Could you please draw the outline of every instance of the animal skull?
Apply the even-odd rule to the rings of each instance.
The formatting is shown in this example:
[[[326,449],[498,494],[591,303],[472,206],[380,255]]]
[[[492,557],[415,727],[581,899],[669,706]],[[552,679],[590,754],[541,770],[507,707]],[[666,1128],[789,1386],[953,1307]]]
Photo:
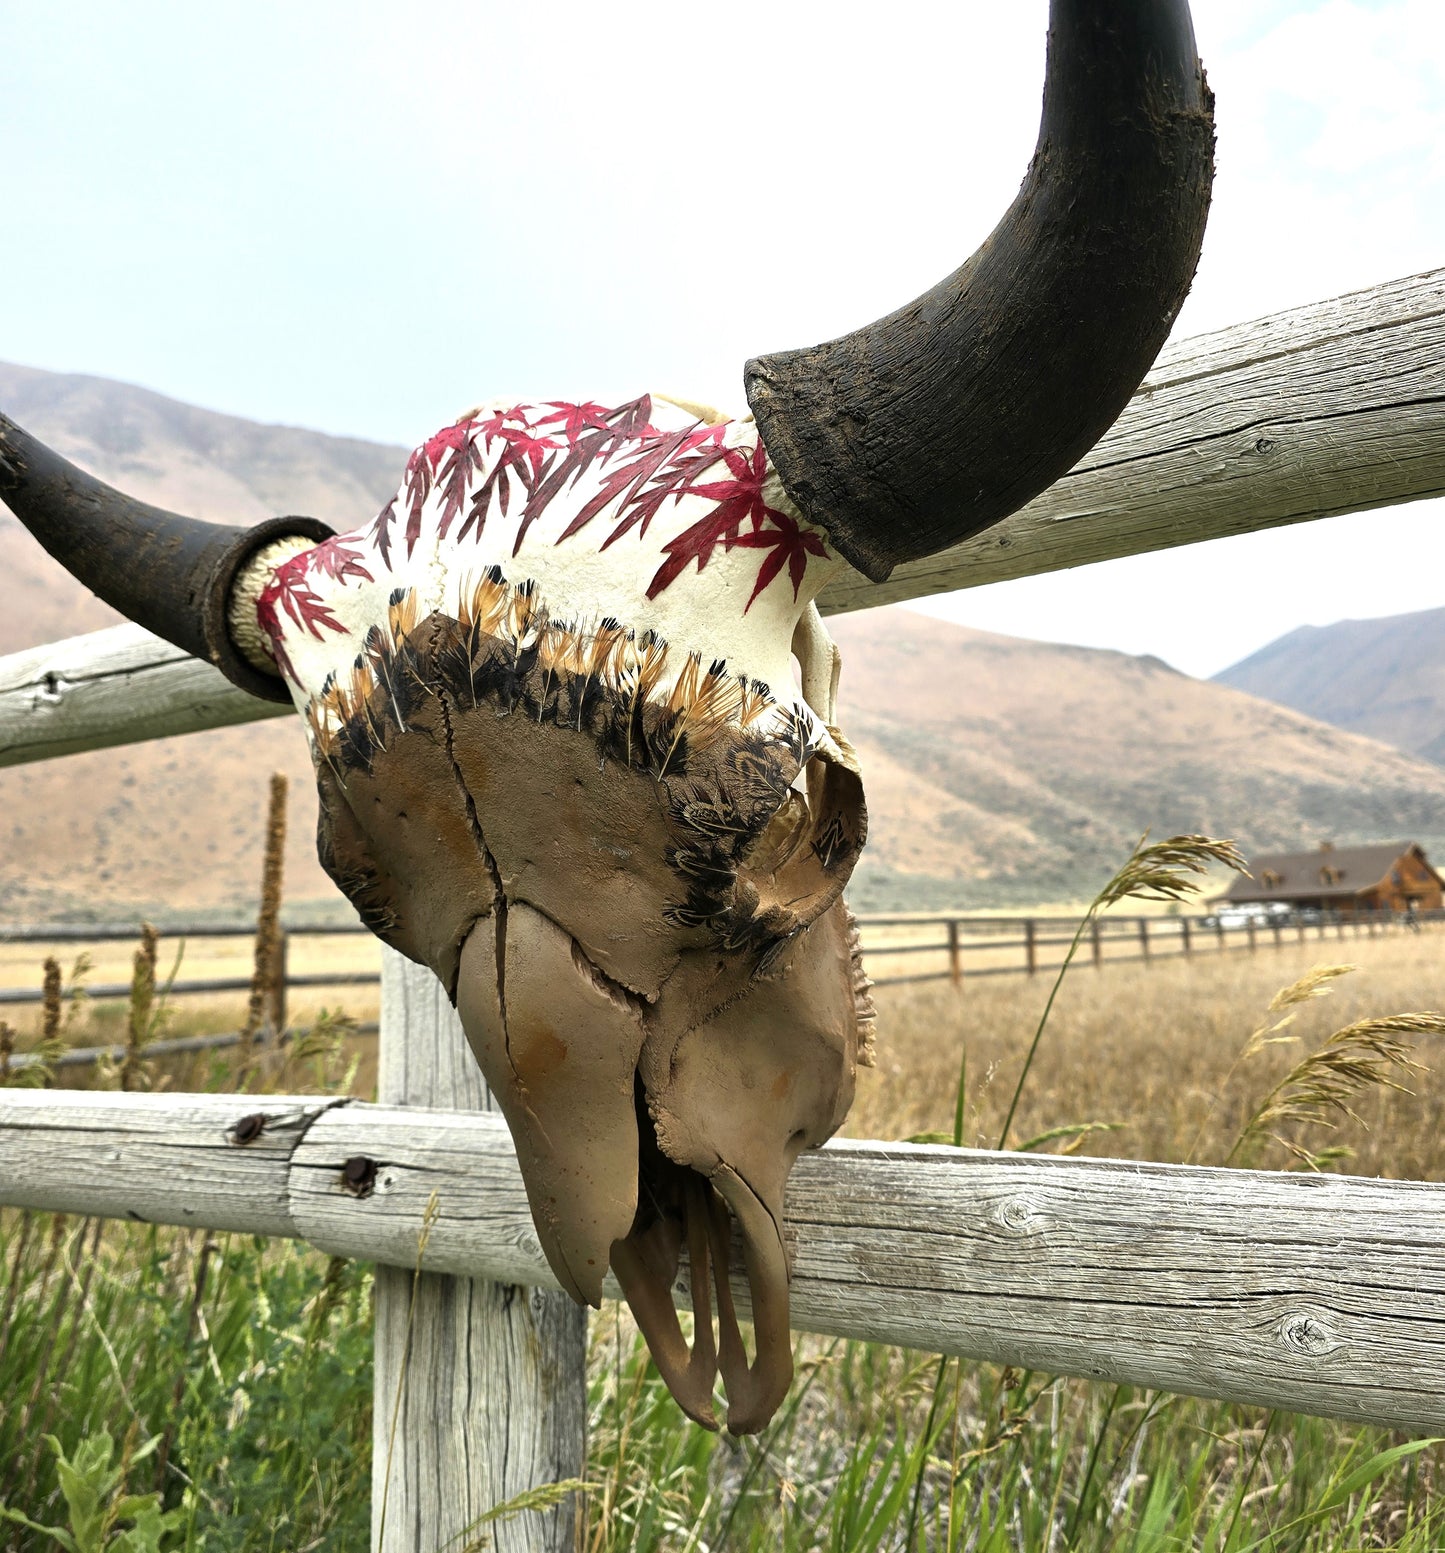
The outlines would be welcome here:
[[[750,423],[697,415],[646,397],[624,406],[491,404],[472,412],[415,451],[399,495],[367,529],[306,549],[276,565],[255,609],[309,728],[322,799],[319,845],[324,865],[373,931],[442,979],[513,1133],[541,1243],[563,1288],[596,1305],[609,1264],[616,1272],[675,1394],[691,1416],[715,1428],[710,1397],[720,1357],[735,1431],[761,1427],[786,1392],[791,1373],[782,1219],[784,1178],[801,1147],[821,1145],[844,1118],[871,1023],[843,892],[866,826],[856,763],[825,702],[815,710],[793,687],[789,653],[795,638],[815,680],[821,627],[810,599],[840,563],[790,507]],[[757,1361],[747,1366],[727,1284],[729,1209],[740,1229],[756,1319]],[[702,1338],[688,1355],[669,1293],[686,1239]],[[708,1268],[715,1276],[721,1332],[713,1357]]]
[[[469,412],[413,453],[399,494],[372,524],[339,538],[309,519],[280,519],[244,534],[144,507],[91,480],[0,417],[0,491],[44,544],[104,598],[261,696],[294,699],[307,723],[321,793],[321,860],[372,930],[441,978],[512,1130],[542,1248],[564,1289],[595,1304],[612,1268],[679,1403],[708,1427],[719,1368],[735,1433],[763,1427],[791,1379],[783,1188],[797,1153],[825,1142],[847,1114],[857,1065],[871,1059],[871,1012],[843,890],[867,832],[858,764],[834,717],[838,662],[814,600],[849,564],[873,579],[993,524],[1061,475],[1110,425],[1151,362],[1191,281],[1208,204],[1213,122],[1185,0],[1053,0],[1043,129],[1025,187],[983,250],[912,306],[837,342],[749,362],[744,379],[755,422],[645,396],[625,405],[493,402]],[[735,1225],[751,1298],[756,1357],[746,1357],[728,1279]],[[685,1244],[698,1323],[689,1349],[671,1295]]]

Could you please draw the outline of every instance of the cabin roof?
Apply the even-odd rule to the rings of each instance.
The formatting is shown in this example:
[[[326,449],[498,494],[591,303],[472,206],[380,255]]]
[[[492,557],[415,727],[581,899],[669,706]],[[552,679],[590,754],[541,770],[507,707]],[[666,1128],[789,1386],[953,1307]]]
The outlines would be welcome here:
[[[1249,859],[1250,878],[1239,876],[1233,881],[1224,898],[1233,901],[1275,901],[1306,898],[1347,899],[1385,883],[1395,866],[1412,852],[1441,883],[1418,844],[1409,841],[1338,847],[1328,845],[1306,852],[1256,854]]]

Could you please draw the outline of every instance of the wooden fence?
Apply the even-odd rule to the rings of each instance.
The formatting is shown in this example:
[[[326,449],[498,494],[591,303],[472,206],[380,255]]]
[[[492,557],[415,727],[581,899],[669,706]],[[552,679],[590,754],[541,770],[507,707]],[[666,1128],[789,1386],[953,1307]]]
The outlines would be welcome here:
[[[1058,973],[1079,927],[1076,919],[1057,917],[982,918],[969,915],[943,915],[938,917],[867,915],[861,917],[866,962],[877,986],[948,980],[961,989],[969,980],[987,976]],[[1283,946],[1318,939],[1374,937],[1436,927],[1445,922],[1445,910],[1405,917],[1390,912],[1334,913],[1223,914],[1163,916],[1124,916],[1112,913],[1093,919],[1081,940],[1074,962],[1103,970],[1106,966]],[[906,957],[910,969],[894,974],[879,970],[880,960]],[[887,936],[889,930],[931,930],[934,936],[917,940]]]
[[[1057,972],[1072,941],[1077,920],[1065,917],[989,917],[962,913],[858,916],[866,959],[878,987],[949,979],[957,987],[976,977]],[[1257,948],[1318,940],[1369,937],[1420,930],[1445,923],[1445,911],[1420,912],[1409,917],[1388,911],[1342,912],[1128,916],[1112,913],[1092,921],[1075,960],[1094,967]],[[271,1024],[283,1032],[287,1027],[287,991],[380,984],[380,972],[329,970],[298,974],[288,969],[293,939],[370,935],[360,924],[294,924],[280,927]],[[135,940],[139,924],[38,924],[0,928],[0,943],[27,943],[46,950]],[[254,925],[172,922],[159,928],[160,940],[187,941],[196,938],[254,939]],[[249,992],[251,976],[177,979],[166,986],[167,997]],[[156,1056],[226,1047],[243,1039],[239,1032],[161,1040],[147,1048]],[[40,1004],[45,997],[42,985],[0,986],[0,1007]],[[52,1067],[81,1065],[121,1051],[119,1047],[77,1047],[52,1060]],[[129,982],[100,983],[85,985],[88,1001],[123,1000],[131,994]],[[878,962],[903,957],[909,963],[900,974],[878,969]]]
[[[794,1312],[798,1327],[998,1360],[1026,1367],[1382,1422],[1421,1432],[1445,1427],[1445,1186],[850,1143],[799,1160],[788,1195],[797,1255]],[[538,1249],[510,1145],[435,978],[384,953],[378,1105],[304,1099],[0,1091],[0,1203],[304,1238],[324,1250],[377,1261],[375,1503],[380,1504],[391,1404],[410,1347],[382,1553],[432,1553],[488,1508],[526,1488],[583,1472],[585,1317],[554,1289]],[[1169,347],[1113,432],[1063,481],[998,528],[943,556],[899,568],[887,585],[832,589],[832,608],[845,609],[1445,492],[1445,272],[1436,272]],[[212,669],[128,626],[0,661],[0,763],[13,763],[285,713],[226,685]],[[494,1528],[497,1549],[570,1549],[574,1506],[566,1504]],[[413,1311],[410,1300],[418,1228],[432,1191],[441,1201]]]

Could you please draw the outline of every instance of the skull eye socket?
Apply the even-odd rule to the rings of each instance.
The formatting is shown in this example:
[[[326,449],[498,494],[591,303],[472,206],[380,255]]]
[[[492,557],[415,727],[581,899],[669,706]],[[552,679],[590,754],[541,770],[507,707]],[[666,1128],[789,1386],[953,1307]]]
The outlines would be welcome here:
[[[769,924],[779,945],[816,920],[839,899],[866,837],[866,809],[853,751],[837,736],[830,736],[829,744],[812,751],[767,826],[739,862],[738,893],[756,899],[754,917]]]
[[[812,826],[812,809],[805,794],[795,786],[788,794],[762,833],[744,857],[744,866],[756,873],[768,874],[785,865],[808,839]]]

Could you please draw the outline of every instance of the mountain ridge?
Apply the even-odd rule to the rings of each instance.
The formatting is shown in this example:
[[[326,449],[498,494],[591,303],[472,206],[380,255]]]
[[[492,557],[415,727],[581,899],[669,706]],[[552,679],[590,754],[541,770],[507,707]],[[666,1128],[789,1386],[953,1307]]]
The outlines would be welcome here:
[[[1393,616],[1342,620],[1326,626],[1299,626],[1213,677],[1214,681],[1291,707],[1317,719],[1389,743],[1440,766],[1445,766],[1445,611],[1445,607]]]
[[[1159,835],[1195,832],[1231,837],[1249,850],[1289,850],[1403,834],[1445,854],[1445,774],[1397,750],[1237,691],[1190,678],[1159,660],[1114,651],[1040,643],[969,630],[904,610],[880,610],[829,621],[844,654],[839,719],[860,753],[871,806],[878,810],[852,895],[863,908],[885,907],[888,895],[912,891],[920,906],[955,904],[927,861],[957,847],[951,816],[983,815],[971,859],[980,905],[1039,901],[1035,880],[1055,880],[1055,894],[1088,898],[1112,873],[1145,828]],[[871,803],[880,771],[888,785],[887,803]]]

